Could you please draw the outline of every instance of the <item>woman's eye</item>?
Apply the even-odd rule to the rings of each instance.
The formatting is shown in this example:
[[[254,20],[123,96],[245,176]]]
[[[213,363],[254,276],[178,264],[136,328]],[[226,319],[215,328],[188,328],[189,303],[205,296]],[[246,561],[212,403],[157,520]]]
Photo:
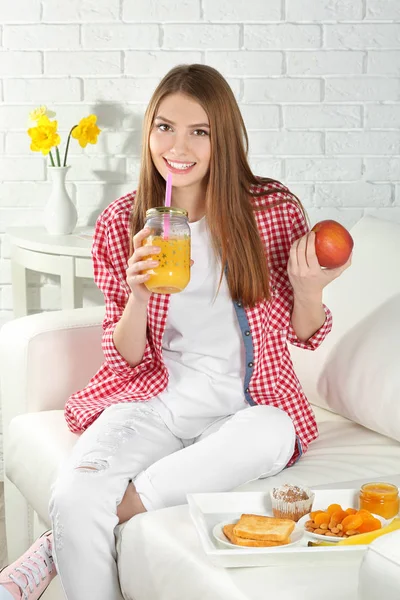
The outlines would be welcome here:
[[[198,129],[193,132],[196,136],[205,136],[209,135],[207,131],[200,129]]]
[[[159,124],[155,126],[161,131],[170,131],[171,129],[171,127],[169,125],[165,124]]]

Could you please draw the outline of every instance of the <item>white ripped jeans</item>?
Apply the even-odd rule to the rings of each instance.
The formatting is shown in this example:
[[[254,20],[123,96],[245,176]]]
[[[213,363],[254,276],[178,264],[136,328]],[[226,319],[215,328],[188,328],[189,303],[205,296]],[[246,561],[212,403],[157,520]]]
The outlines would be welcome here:
[[[294,451],[295,433],[291,418],[284,412],[272,406],[253,406],[241,410],[234,415],[214,422],[205,432],[195,439],[181,439],[172,434],[156,411],[143,403],[125,403],[110,406],[79,438],[70,457],[62,467],[53,487],[50,508],[54,537],[54,557],[63,588],[68,600],[122,600],[118,577],[114,530],[118,523],[117,508],[123,497],[129,482],[133,481],[146,510],[152,510],[186,503],[186,494],[197,492],[226,492],[248,481],[277,474],[286,466]]]

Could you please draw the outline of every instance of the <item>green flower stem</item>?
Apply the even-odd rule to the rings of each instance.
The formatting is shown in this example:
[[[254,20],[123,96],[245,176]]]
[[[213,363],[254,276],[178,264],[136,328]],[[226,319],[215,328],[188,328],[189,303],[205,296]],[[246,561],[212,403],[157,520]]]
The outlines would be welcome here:
[[[58,146],[56,146],[56,150],[57,166],[60,167],[61,167],[60,153],[59,152]]]
[[[49,151],[49,154],[52,168],[53,167],[55,167],[55,165],[53,157],[51,151]]]
[[[70,140],[72,132],[78,125],[76,125],[72,127],[69,134],[66,147],[65,153],[63,167],[67,166],[67,157],[69,148]]]

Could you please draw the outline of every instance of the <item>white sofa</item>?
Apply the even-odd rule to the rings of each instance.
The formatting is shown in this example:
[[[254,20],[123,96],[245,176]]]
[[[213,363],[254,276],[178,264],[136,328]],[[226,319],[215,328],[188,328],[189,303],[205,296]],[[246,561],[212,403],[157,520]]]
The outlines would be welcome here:
[[[355,241],[353,266],[326,289],[324,300],[332,310],[334,318],[333,332],[315,353],[291,348],[297,372],[314,409],[319,423],[320,437],[297,464],[275,477],[243,485],[239,491],[267,490],[278,482],[302,483],[311,486],[354,480],[368,481],[380,477],[392,478],[400,472],[400,344],[400,279],[397,262],[400,255],[400,225],[366,216],[351,230]],[[103,309],[99,307],[39,314],[15,320],[5,325],[0,333],[0,363],[5,445],[5,493],[7,540],[10,560],[26,550],[33,537],[49,526],[48,507],[50,487],[61,459],[68,453],[77,438],[68,430],[63,417],[63,406],[70,393],[84,386],[101,363],[101,324]],[[134,600],[260,600],[273,595],[281,599],[315,600],[323,595],[325,600],[355,600],[359,570],[352,565],[311,567],[219,569],[211,564],[203,553],[186,505],[140,515],[118,529],[117,539],[121,585],[126,598]],[[378,592],[369,584],[361,600],[374,600],[382,595],[388,600],[395,597]],[[63,597],[55,580],[43,599],[59,600]],[[400,534],[391,536],[399,545]]]

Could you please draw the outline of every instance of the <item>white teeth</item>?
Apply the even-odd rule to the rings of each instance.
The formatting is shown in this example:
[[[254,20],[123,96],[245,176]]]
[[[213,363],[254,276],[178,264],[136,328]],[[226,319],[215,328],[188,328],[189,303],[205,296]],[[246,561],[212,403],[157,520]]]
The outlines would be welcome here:
[[[195,164],[194,162],[192,163],[177,163],[170,161],[167,159],[166,158],[167,163],[174,168],[182,170],[188,169],[189,168]]]

